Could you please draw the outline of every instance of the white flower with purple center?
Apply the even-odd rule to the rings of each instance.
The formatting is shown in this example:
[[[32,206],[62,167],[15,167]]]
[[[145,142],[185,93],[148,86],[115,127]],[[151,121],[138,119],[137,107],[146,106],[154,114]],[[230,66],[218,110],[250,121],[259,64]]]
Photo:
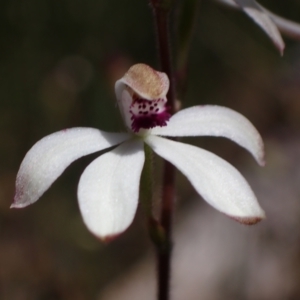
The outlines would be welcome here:
[[[249,151],[260,165],[264,165],[264,154],[262,138],[252,124],[240,114],[228,108],[217,106],[197,106],[185,109],[171,116],[168,112],[166,95],[169,88],[169,81],[166,74],[156,71],[144,64],[138,64],[131,67],[124,77],[117,81],[115,87],[119,107],[127,129],[127,133],[110,133],[91,128],[73,128],[60,131],[45,137],[36,143],[27,153],[22,163],[16,179],[16,192],[12,208],[22,208],[37,201],[43,194],[71,163],[81,157],[108,148],[115,147],[114,149],[98,157],[83,172],[78,185],[78,195],[79,207],[84,221],[89,230],[98,237],[105,239],[115,236],[126,230],[133,220],[138,205],[140,180],[145,158],[144,143],[148,144],[157,154],[177,167],[189,180],[199,194],[212,206],[223,213],[244,224],[253,224],[263,219],[265,215],[249,185],[239,172],[230,164],[212,153],[194,146],[170,140],[160,136],[174,137],[199,136],[219,136],[229,138]]]

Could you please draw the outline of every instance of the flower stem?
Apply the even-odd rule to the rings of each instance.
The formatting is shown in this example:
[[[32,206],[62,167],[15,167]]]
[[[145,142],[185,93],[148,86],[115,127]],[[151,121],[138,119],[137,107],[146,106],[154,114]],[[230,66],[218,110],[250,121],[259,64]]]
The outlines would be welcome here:
[[[175,175],[175,170],[173,165],[166,161],[165,161],[163,181],[163,187],[161,213],[159,222],[159,226],[156,226],[156,232],[163,234],[156,234],[160,237],[159,242],[155,242],[157,257],[158,283],[158,300],[168,300],[170,296],[170,285],[172,242],[172,227],[175,193],[174,187]],[[169,109],[171,113],[175,113],[175,89],[174,74],[172,66],[172,56],[170,44],[170,37],[169,20],[172,4],[172,0],[151,0],[156,28],[156,32],[161,70],[168,75],[170,82],[170,88],[167,95]],[[152,223],[152,229],[156,225]]]
[[[162,202],[162,206],[160,223],[164,231],[164,240],[163,247],[157,248],[158,270],[158,287],[158,300],[168,300],[169,296],[171,271],[171,265],[172,243],[172,226],[174,206],[175,192],[174,188],[175,174],[174,166],[166,161],[164,168],[163,189]]]
[[[170,81],[170,87],[167,95],[168,103],[169,108],[171,113],[175,113],[175,89],[174,74],[172,62],[172,56],[170,44],[170,39],[169,18],[172,5],[172,0],[151,0],[151,4],[153,9],[154,21],[155,21],[158,49],[161,71],[165,72],[168,76]]]
[[[144,168],[143,169],[141,178],[140,197],[142,206],[146,215],[148,219],[152,219],[153,215],[153,190],[154,186],[153,179],[153,152],[151,148],[146,144],[144,144],[145,158]]]

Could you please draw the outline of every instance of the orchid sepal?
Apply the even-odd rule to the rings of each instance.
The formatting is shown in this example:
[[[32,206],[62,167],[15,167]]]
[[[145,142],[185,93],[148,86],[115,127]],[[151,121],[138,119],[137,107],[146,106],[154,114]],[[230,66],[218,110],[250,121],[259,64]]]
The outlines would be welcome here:
[[[16,184],[16,191],[12,208],[23,208],[37,201],[52,184],[72,162],[83,156],[114,146],[128,139],[132,135],[125,133],[110,133],[98,130],[99,129],[78,127],[76,128],[66,129],[49,135],[40,140],[28,151],[23,160],[17,175]]]
[[[257,161],[259,165],[263,166],[265,165],[264,152],[264,145],[261,137],[259,133],[249,120],[239,113],[229,108],[213,105],[202,105],[184,109],[173,115],[170,119],[167,127],[158,127],[151,129],[151,134],[157,135],[174,137],[203,136],[209,136],[224,137],[233,141],[250,152]]]
[[[245,224],[253,224],[265,218],[265,214],[259,205],[255,196],[249,185],[244,178],[234,167],[224,160],[212,153],[200,148],[190,145],[165,139],[165,138],[150,135],[144,140],[155,152],[178,168],[188,179],[200,195],[212,206],[221,212],[238,221]]]

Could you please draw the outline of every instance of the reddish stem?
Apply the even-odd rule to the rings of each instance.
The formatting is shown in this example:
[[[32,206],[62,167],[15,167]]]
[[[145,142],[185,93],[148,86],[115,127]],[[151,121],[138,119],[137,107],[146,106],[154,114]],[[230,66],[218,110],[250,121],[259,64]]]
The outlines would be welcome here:
[[[158,278],[158,300],[169,300],[170,292],[171,257],[172,251],[172,228],[175,193],[174,189],[175,175],[175,170],[173,165],[166,161],[165,160],[163,183],[162,203],[161,214],[159,222],[164,234],[161,243],[156,243]],[[170,82],[170,88],[167,95],[169,109],[171,113],[175,113],[175,90],[174,75],[172,67],[170,40],[169,19],[171,2],[170,0],[151,0],[156,28],[156,31],[161,69],[164,72],[168,75]]]
[[[163,5],[163,1],[157,0],[151,0],[152,5],[153,9],[154,19],[156,28],[156,32],[161,70],[168,75],[170,82],[170,87],[167,95],[168,103],[170,110],[172,115],[175,111],[175,91],[174,72],[172,66],[172,57],[170,41],[169,19],[170,11],[170,7],[166,7],[166,5]]]

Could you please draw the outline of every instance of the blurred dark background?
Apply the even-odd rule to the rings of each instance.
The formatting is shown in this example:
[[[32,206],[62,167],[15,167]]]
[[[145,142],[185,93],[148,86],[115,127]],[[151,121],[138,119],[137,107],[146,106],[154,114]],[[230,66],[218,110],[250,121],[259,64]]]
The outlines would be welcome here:
[[[9,210],[14,191],[14,180],[22,159],[31,146],[42,137],[60,129],[76,126],[96,127],[108,131],[121,131],[122,125],[114,94],[114,84],[133,63],[142,62],[157,68],[158,64],[151,11],[148,1],[86,0],[0,0],[0,270],[0,300],[45,300],[120,299],[106,290],[119,291],[118,280],[127,274],[150,251],[150,262],[155,264],[142,213],[138,212],[135,222],[123,236],[107,245],[100,242],[87,231],[81,219],[76,198],[77,184],[81,173],[95,155],[84,158],[71,165],[63,175],[36,204],[21,210]],[[267,219],[259,225],[249,228],[228,220],[196,197],[193,189],[182,175],[178,175],[178,208],[175,220],[179,237],[175,241],[175,248],[181,249],[182,243],[194,251],[189,257],[194,263],[174,285],[182,294],[174,292],[174,299],[258,299],[300,299],[300,160],[300,43],[287,39],[285,55],[281,57],[263,32],[243,13],[223,7],[210,0],[199,1],[197,19],[190,51],[187,92],[182,107],[198,104],[216,104],[230,107],[244,114],[260,131],[266,143],[267,167],[261,170],[247,152],[230,142],[222,139],[204,138],[186,140],[215,152],[239,168],[251,184],[267,214]],[[260,2],[278,14],[300,23],[300,1],[269,1]],[[217,260],[223,258],[211,277],[203,275]],[[152,293],[144,291],[143,297],[133,293],[128,299],[145,300]],[[215,252],[210,257],[209,237],[217,238],[211,245]],[[122,283],[122,299],[126,299],[127,283]],[[192,217],[200,223],[195,227],[187,225]],[[198,254],[205,259],[206,266],[197,263]],[[198,245],[190,244],[196,237],[202,237]],[[147,276],[138,275],[147,287]],[[224,266],[223,261],[233,261],[229,268]],[[200,272],[193,274],[193,266]],[[151,281],[156,275],[152,269]],[[196,289],[202,281],[201,290]]]

